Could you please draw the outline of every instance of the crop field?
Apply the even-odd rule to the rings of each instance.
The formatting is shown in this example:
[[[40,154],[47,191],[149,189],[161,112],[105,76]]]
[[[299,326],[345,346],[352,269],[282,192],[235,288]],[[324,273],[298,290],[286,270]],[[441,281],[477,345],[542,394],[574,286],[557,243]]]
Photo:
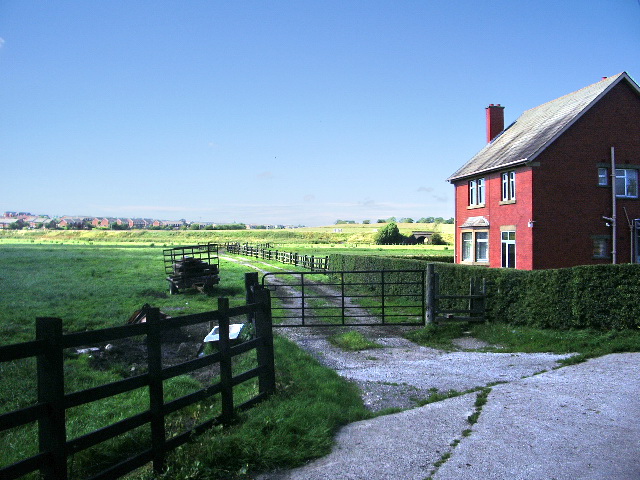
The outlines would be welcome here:
[[[269,243],[280,248],[285,246],[302,245],[332,248],[376,248],[373,238],[380,224],[367,225],[357,224],[355,225],[340,225],[325,227],[309,227],[293,229],[265,230],[129,230],[122,231],[101,229],[85,230],[0,230],[0,243],[27,243],[31,242],[63,244],[141,244],[148,246],[171,246],[203,242],[213,242],[222,244],[229,242],[260,244]],[[453,225],[445,224],[398,224],[400,232],[407,235],[414,231],[431,231],[440,233],[449,244],[453,243]],[[414,248],[418,251],[426,247],[417,244]],[[397,246],[406,250],[407,246]]]

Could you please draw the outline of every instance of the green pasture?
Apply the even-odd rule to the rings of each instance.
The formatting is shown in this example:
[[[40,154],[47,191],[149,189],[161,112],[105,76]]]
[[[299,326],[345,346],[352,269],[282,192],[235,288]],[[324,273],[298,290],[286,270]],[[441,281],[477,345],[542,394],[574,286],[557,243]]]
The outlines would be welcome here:
[[[170,296],[163,268],[162,247],[108,245],[5,243],[0,246],[0,345],[32,340],[35,336],[35,317],[62,317],[64,331],[72,332],[124,325],[131,314],[146,302],[174,316],[217,309],[217,296],[227,296],[232,306],[244,303],[244,273],[255,270],[238,262],[221,260],[221,284],[209,295],[193,292]],[[226,429],[214,429],[170,455],[166,478],[248,478],[248,471],[295,465],[329,451],[333,434],[339,425],[369,416],[356,389],[333,372],[321,366],[291,343],[275,337],[278,395],[240,416],[238,423]],[[68,410],[67,425],[68,438],[74,438],[147,409],[148,397],[144,388]],[[146,426],[73,456],[69,465],[71,478],[80,478],[146,447],[149,436]],[[36,403],[35,359],[0,363],[0,414]],[[118,380],[131,375],[131,365],[117,362],[98,368],[89,355],[65,352],[65,391],[72,392]],[[0,433],[0,467],[37,453],[37,431],[35,423]],[[216,416],[219,412],[219,400],[215,397],[173,414],[166,423],[168,432],[179,432],[185,426]],[[165,382],[166,400],[191,393],[205,384],[202,378],[183,375]],[[238,402],[255,394],[256,382],[247,382],[235,394]],[[238,359],[234,368],[253,367],[255,359],[248,353]],[[128,478],[153,478],[148,466],[132,474]],[[256,262],[262,270],[274,269],[263,262]]]

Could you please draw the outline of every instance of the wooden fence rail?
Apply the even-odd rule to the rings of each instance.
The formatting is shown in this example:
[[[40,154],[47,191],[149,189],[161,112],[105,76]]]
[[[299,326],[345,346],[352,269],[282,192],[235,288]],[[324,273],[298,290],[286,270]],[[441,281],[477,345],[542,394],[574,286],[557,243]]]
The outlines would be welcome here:
[[[229,423],[236,410],[249,408],[275,391],[275,381],[270,297],[269,290],[257,288],[251,292],[252,302],[240,307],[229,308],[228,298],[218,298],[218,310],[204,313],[160,320],[159,308],[150,309],[146,322],[86,332],[63,334],[61,320],[57,318],[37,318],[36,323],[36,340],[28,342],[0,347],[0,362],[36,357],[37,369],[37,404],[0,415],[0,432],[22,426],[34,422],[38,423],[39,453],[0,469],[0,479],[15,479],[39,469],[44,480],[64,480],[68,479],[67,460],[71,455],[144,425],[150,425],[151,435],[149,448],[95,475],[91,479],[107,479],[122,476],[150,462],[157,474],[163,470],[167,453],[188,441],[193,434],[198,434],[215,425]],[[148,366],[147,373],[85,390],[65,394],[64,371],[64,349],[113,341],[140,335],[146,337]],[[82,436],[68,440],[66,430],[66,411],[71,408],[143,387],[149,387],[149,409],[143,412]],[[163,331],[207,322],[219,322],[219,349],[216,353],[168,367],[162,365],[162,335]],[[221,414],[168,439],[165,430],[165,417],[171,413],[220,393],[222,407]],[[164,400],[164,381],[216,363],[220,365],[220,382],[168,402]],[[229,319],[241,315],[252,319],[255,327],[255,338],[232,347],[229,338]],[[259,393],[241,405],[234,405],[233,387],[252,378],[258,378]],[[254,349],[257,355],[257,367],[234,376],[231,367],[232,358]]]
[[[288,264],[302,267],[314,271],[320,270],[325,271],[329,270],[329,256],[324,256],[304,255],[294,252],[288,252],[269,249],[269,246],[232,243],[226,243],[226,249],[227,253],[236,254],[267,260],[277,261],[284,264]]]

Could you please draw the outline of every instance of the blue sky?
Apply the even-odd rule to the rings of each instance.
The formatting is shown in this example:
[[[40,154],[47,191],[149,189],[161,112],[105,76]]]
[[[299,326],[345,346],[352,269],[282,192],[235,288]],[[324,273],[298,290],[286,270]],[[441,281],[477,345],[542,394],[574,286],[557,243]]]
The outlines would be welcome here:
[[[129,216],[200,221],[326,225],[337,221],[399,217],[453,216],[453,188],[445,179],[482,147],[485,141],[485,107],[491,103],[504,104],[506,125],[526,110],[624,70],[640,81],[640,4],[639,0],[309,1],[64,1],[0,0],[0,211],[16,210],[55,215]]]

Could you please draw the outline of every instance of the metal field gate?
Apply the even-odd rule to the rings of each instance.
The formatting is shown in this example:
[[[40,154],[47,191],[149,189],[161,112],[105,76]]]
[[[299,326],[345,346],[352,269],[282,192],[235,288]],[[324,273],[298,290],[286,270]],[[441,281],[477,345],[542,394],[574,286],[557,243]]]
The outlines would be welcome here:
[[[275,327],[393,325],[421,326],[425,324],[426,302],[426,272],[422,270],[377,270],[373,271],[309,272],[278,272],[265,274],[262,278],[262,285],[271,291],[272,307],[272,316]]]

